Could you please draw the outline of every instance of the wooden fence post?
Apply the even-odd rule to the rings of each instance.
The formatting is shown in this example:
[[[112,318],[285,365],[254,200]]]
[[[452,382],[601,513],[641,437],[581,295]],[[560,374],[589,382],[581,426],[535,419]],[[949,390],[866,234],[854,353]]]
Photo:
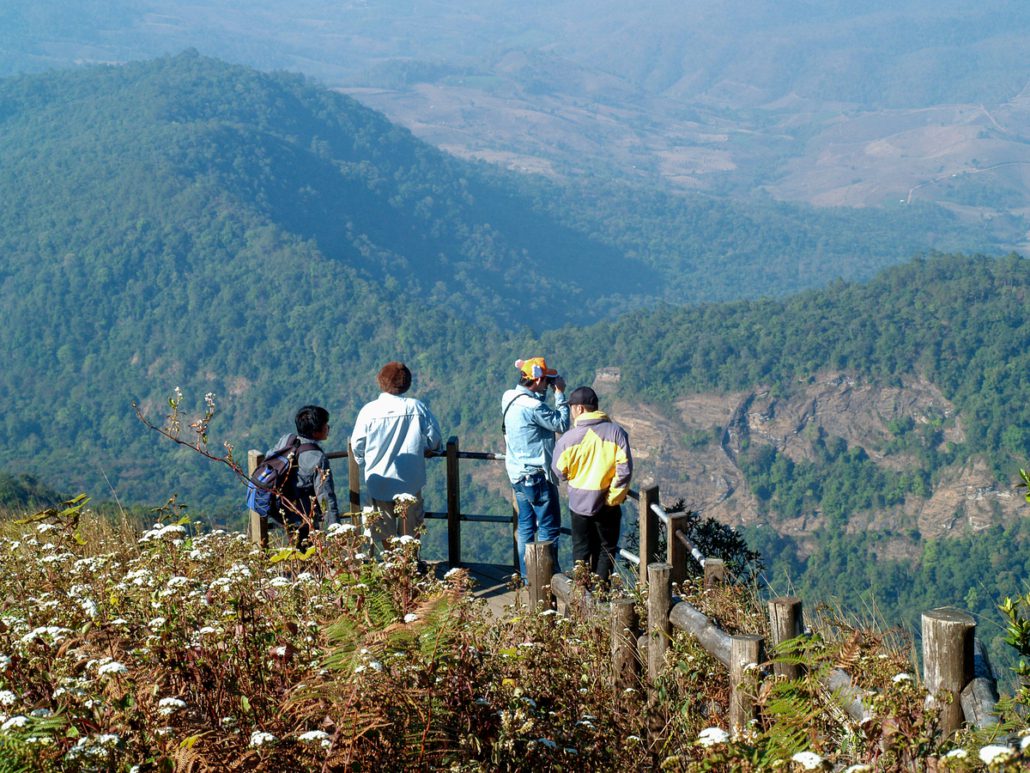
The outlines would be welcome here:
[[[361,513],[360,491],[361,489],[361,473],[360,468],[355,459],[353,449],[348,438],[348,468],[349,498],[350,512],[355,513]],[[358,527],[363,528],[363,524],[358,523]]]
[[[651,683],[655,682],[664,664],[666,653],[668,649],[671,629],[669,616],[671,609],[671,566],[666,563],[651,563],[647,568],[648,639],[648,676]]]
[[[930,695],[928,701],[933,705],[939,705],[941,711],[940,726],[943,734],[950,734],[961,726],[963,719],[961,700],[962,690],[974,675],[974,661],[975,619],[967,613],[955,608],[943,607],[922,614],[922,649],[924,665],[924,685]],[[952,693],[951,702],[937,701],[935,695],[945,691]]]
[[[520,564],[518,546],[518,509],[516,497],[513,490],[512,495],[512,535],[513,557],[514,572],[520,572]],[[527,578],[522,578],[524,583]]]
[[[658,542],[659,519],[650,506],[659,502],[659,486],[654,486],[640,491],[639,502],[639,549],[640,553],[639,574],[639,584],[644,585],[648,579],[648,566],[656,557]]]
[[[671,577],[672,583],[683,583],[687,577],[687,555],[688,551],[686,545],[676,536],[681,533],[686,534],[685,526],[689,513],[684,513],[669,514],[667,529],[667,562],[672,568]]]
[[[267,519],[261,518],[257,512],[249,510],[249,527],[248,531],[251,542],[260,545],[262,548],[267,547],[268,533],[268,528]],[[257,450],[252,449],[248,451],[248,479],[251,478],[258,467],[264,460],[264,454]]]
[[[779,597],[769,601],[768,606],[769,612],[772,648],[776,649],[783,643],[803,634],[802,601],[795,597]],[[776,675],[792,679],[798,678],[801,674],[801,668],[795,663],[773,662],[773,670]]]
[[[638,622],[634,599],[624,598],[611,601],[611,643],[613,687],[617,694],[625,690],[636,686],[638,678],[638,660],[636,631]]]
[[[458,567],[461,562],[461,523],[460,500],[459,459],[459,442],[457,436],[451,436],[448,440],[446,446],[446,465],[448,549],[448,562],[451,567]]]
[[[762,637],[755,635],[736,635],[731,637],[730,676],[731,691],[729,713],[729,724],[733,735],[739,734],[755,716],[754,703],[755,696],[751,691],[757,680],[758,675],[757,670],[758,666],[764,659],[763,647],[764,641]],[[754,679],[748,679],[749,672],[754,672]]]
[[[554,543],[550,541],[527,543],[525,556],[528,578],[529,603],[531,608],[535,610],[541,602],[548,609],[553,609],[555,605],[554,597],[551,591],[551,579],[554,573]]]
[[[727,571],[723,560],[714,558],[706,558],[704,564],[704,588],[708,589],[725,583],[727,578]]]

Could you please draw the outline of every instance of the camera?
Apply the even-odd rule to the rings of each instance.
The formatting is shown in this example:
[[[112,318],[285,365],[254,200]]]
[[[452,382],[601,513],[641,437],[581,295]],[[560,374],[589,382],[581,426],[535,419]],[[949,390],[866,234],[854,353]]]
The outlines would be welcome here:
[[[553,385],[557,380],[561,378],[560,374],[554,374],[556,375],[546,377],[548,385]]]

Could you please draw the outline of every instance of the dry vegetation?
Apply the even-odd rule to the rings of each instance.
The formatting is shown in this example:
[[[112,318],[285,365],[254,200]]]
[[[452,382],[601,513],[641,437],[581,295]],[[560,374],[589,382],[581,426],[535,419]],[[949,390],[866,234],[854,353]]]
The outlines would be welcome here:
[[[415,769],[486,770],[557,769],[783,770],[969,770],[983,768],[981,750],[992,738],[941,739],[914,677],[905,642],[828,619],[786,656],[808,666],[801,680],[766,679],[757,692],[758,720],[735,740],[724,733],[727,687],[724,669],[693,641],[677,635],[668,669],[653,690],[611,690],[609,625],[605,615],[580,620],[516,607],[497,620],[469,592],[466,572],[454,569],[441,578],[419,573],[416,542],[408,537],[376,561],[361,531],[346,525],[320,534],[308,554],[254,548],[243,535],[201,531],[199,524],[169,519],[142,532],[97,518],[79,500],[62,511],[5,522],[0,539],[0,749],[0,770],[384,770]],[[735,586],[707,592],[690,585],[681,592],[730,632],[765,632],[765,620],[749,592]],[[822,671],[843,666],[868,693],[875,717],[860,726],[848,723],[819,683]],[[1025,766],[1017,735],[1004,735],[1007,762],[996,761],[991,770]]]

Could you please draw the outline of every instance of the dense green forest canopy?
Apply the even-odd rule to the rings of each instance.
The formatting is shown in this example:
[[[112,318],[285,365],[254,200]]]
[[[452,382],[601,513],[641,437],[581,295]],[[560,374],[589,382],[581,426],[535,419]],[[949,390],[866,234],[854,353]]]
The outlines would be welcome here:
[[[514,381],[513,358],[546,353],[574,383],[590,383],[599,367],[621,369],[620,397],[665,409],[682,394],[765,386],[785,391],[828,368],[891,384],[914,374],[934,382],[964,419],[966,441],[947,447],[931,434],[898,426],[897,442],[910,445],[919,467],[906,476],[883,473],[861,451],[827,438],[817,460],[792,466],[772,452],[743,458],[750,486],[768,510],[822,511],[838,526],[856,510],[923,496],[947,465],[966,456],[984,455],[1000,477],[1030,456],[1027,409],[1027,261],[929,253],[982,243],[939,210],[920,206],[898,211],[820,211],[760,201],[743,206],[701,196],[674,200],[652,191],[600,185],[587,189],[514,176],[447,157],[357,103],[288,74],[265,75],[188,53],[147,63],[14,78],[0,82],[0,289],[6,321],[0,329],[2,468],[37,477],[3,482],[5,502],[29,507],[48,490],[159,504],[172,495],[238,519],[241,487],[231,475],[145,431],[131,413],[134,399],[158,421],[171,389],[179,385],[199,411],[207,391],[219,402],[213,440],[262,449],[289,426],[296,406],[318,401],[333,412],[331,447],[341,448],[358,406],[375,395],[374,374],[386,359],[405,359],[416,373],[414,393],[430,402],[446,433],[461,436],[463,447],[498,450],[497,395]],[[836,587],[851,600],[871,589],[854,564],[875,557],[879,535],[842,535],[826,527],[809,556],[775,534],[751,534],[775,572],[815,585],[834,567],[848,577]],[[941,594],[964,599],[974,590],[987,608],[999,588],[979,588],[948,548],[921,546]],[[467,553],[503,561],[509,548],[505,531],[480,531]],[[508,509],[464,474],[463,499],[474,512]],[[911,599],[894,583],[877,598],[909,614]],[[1026,544],[1017,523],[998,551]],[[924,250],[930,256],[878,273],[874,273]]]
[[[196,494],[231,500],[232,481],[199,474],[198,461],[160,448],[137,424],[129,406],[134,399],[151,411],[178,385],[199,404],[209,390],[219,396],[221,431],[239,447],[264,444],[279,434],[298,404],[323,401],[343,428],[372,391],[373,376],[382,360],[399,357],[415,364],[420,389],[454,433],[487,426],[494,395],[509,379],[510,362],[531,332],[588,322],[651,303],[778,295],[824,283],[834,276],[865,276],[922,248],[979,240],[930,207],[898,213],[820,211],[771,203],[743,208],[703,197],[686,200],[615,187],[578,190],[455,160],[419,141],[358,103],[289,74],[263,74],[189,53],[150,62],[17,77],[0,82],[0,198],[0,278],[7,324],[1,329],[3,430],[14,442],[0,452],[0,463],[25,472],[44,468],[55,487],[114,490],[127,499],[160,500],[189,481]]]
[[[563,343],[573,362],[597,358],[590,341],[604,341],[606,363],[624,365],[619,391],[625,396],[640,395],[659,402],[698,391],[728,391],[765,383],[783,390],[824,370],[846,371],[885,383],[899,383],[902,376],[917,374],[936,384],[960,411],[967,425],[969,451],[991,455],[1000,474],[1030,456],[1030,403],[1030,301],[1025,258],[1012,254],[1000,260],[983,256],[932,256],[884,272],[868,283],[836,283],[822,290],[805,292],[784,300],[751,301],[684,308],[665,307],[602,323],[587,330],[545,335],[545,349]]]

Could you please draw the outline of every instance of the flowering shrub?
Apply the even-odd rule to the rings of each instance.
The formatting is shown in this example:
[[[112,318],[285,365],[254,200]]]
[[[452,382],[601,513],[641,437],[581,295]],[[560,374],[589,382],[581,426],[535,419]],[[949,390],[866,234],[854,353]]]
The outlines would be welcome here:
[[[91,516],[78,505],[0,528],[0,748],[3,760],[27,769],[147,771],[211,767],[265,770],[448,769],[456,771],[549,769],[792,770],[1014,770],[1026,767],[1027,749],[1020,736],[966,734],[943,740],[908,661],[883,636],[830,621],[784,655],[806,666],[801,679],[754,678],[755,722],[735,735],[727,725],[728,687],[725,668],[684,633],[674,636],[667,668],[653,688],[612,689],[610,624],[606,615],[572,617],[514,607],[497,619],[471,594],[468,573],[456,568],[439,577],[418,560],[419,540],[401,537],[375,559],[364,530],[345,523],[314,534],[310,550],[261,550],[237,534],[202,531],[182,518],[155,524],[141,532]],[[767,633],[760,603],[737,586],[707,590],[690,583],[680,592],[730,632]],[[843,718],[819,678],[833,667],[845,667],[865,692],[874,717],[858,726]]]

